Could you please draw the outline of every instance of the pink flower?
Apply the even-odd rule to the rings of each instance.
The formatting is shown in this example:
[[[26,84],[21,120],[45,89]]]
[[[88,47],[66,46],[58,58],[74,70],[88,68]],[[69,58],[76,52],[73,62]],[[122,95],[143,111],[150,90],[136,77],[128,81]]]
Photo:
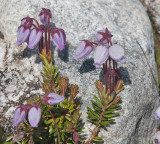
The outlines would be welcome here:
[[[159,106],[153,115],[157,121],[158,120],[160,119],[160,108]]]
[[[51,34],[53,42],[56,46],[57,47],[62,51],[64,48],[66,41],[66,37],[65,33],[63,29],[56,28],[52,28],[52,33]]]
[[[153,139],[153,143],[156,144],[160,144],[160,131],[158,131],[154,134]]]
[[[105,44],[110,42],[113,35],[109,32],[107,28],[105,30],[101,30],[96,33],[95,36],[95,40],[100,43],[103,44]]]
[[[49,105],[55,105],[59,103],[64,101],[64,96],[61,96],[55,93],[49,93],[44,99],[45,102]]]
[[[48,24],[48,19],[52,17],[51,11],[48,9],[42,8],[42,10],[41,10],[39,15],[40,17],[40,21],[44,24]]]
[[[117,44],[113,44],[110,48],[109,46],[109,56],[114,60],[118,62],[124,63],[126,61],[126,57],[124,55],[124,50],[121,46]]]
[[[24,106],[18,106],[20,107],[16,108],[14,116],[13,123],[14,126],[18,126],[19,124],[23,122],[27,114],[27,112]]]
[[[40,120],[41,116],[41,109],[36,105],[32,106],[29,110],[28,115],[28,119],[31,126],[32,127],[38,127],[38,124]]]
[[[43,31],[37,28],[33,28],[35,29],[32,29],[29,37],[28,48],[33,49],[35,46],[35,44],[36,46],[42,37]]]
[[[119,45],[117,44],[113,44],[112,46],[108,48],[104,46],[100,45],[102,46],[97,46],[95,50],[94,57],[94,65],[97,67],[99,67],[110,57],[117,62],[125,63],[124,62],[126,61],[126,57],[124,56],[124,52],[123,48]]]
[[[30,27],[26,25],[22,25],[18,28],[17,35],[17,44],[20,45],[27,40],[30,34]]]
[[[100,45],[101,46],[97,46],[95,49],[94,56],[94,64],[96,67],[100,67],[104,62],[105,64],[105,62],[108,58],[108,51],[109,51],[107,47]]]
[[[82,40],[79,45],[75,53],[74,58],[77,60],[84,58],[90,54],[92,52],[93,48],[93,44],[97,44],[92,42],[91,42],[87,40]]]
[[[30,17],[26,17],[21,20],[21,25],[30,25],[30,27],[33,23],[33,21]]]

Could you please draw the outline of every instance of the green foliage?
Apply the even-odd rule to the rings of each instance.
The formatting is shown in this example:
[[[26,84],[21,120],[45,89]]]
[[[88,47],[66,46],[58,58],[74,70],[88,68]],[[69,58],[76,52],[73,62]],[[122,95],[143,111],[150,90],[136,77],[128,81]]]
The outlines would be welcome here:
[[[40,53],[40,58],[42,59],[44,64],[43,71],[41,74],[42,74],[43,80],[42,86],[44,91],[47,93],[48,91],[48,93],[50,92],[54,92],[56,91],[56,87],[58,87],[58,81],[60,77],[58,70],[58,68],[54,68],[56,67],[52,64],[52,61],[49,63],[46,58],[42,55]]]
[[[149,144],[154,144],[153,141],[149,141]]]
[[[2,138],[4,133],[4,130],[1,126],[0,129],[0,144],[11,144],[13,143],[9,142],[12,137],[13,136],[10,136],[5,139]]]
[[[63,78],[58,71],[58,67],[57,69],[52,63],[52,60],[50,63],[43,55],[39,55],[43,61],[44,65],[42,74],[43,80],[42,85],[45,95],[51,92],[56,93],[60,95],[63,95],[65,98],[64,102],[62,102],[56,105],[52,106],[47,105],[45,102],[42,102],[40,106],[42,110],[41,119],[37,128],[32,128],[27,120],[22,124],[18,125],[21,126],[25,134],[21,141],[18,143],[25,144],[33,144],[31,143],[38,144],[57,144],[58,142],[58,135],[56,127],[57,123],[61,143],[68,144],[73,144],[74,142],[73,137],[73,133],[74,131],[78,132],[79,136],[82,132],[83,128],[82,128],[80,119],[81,113],[79,112],[80,106],[75,97],[78,93],[78,86],[76,85],[69,85],[68,80],[68,78]],[[42,96],[36,96],[34,100],[30,100],[29,99],[28,104],[32,104],[34,103],[39,104],[43,98]],[[56,125],[54,121],[49,111],[51,111],[55,119],[56,123]],[[81,138],[80,136],[80,140],[81,142]]]
[[[149,142],[148,144],[154,144],[152,140],[150,141]],[[143,144],[145,143],[140,143]]]
[[[96,85],[99,91],[98,92],[98,98],[95,94],[94,99],[95,100],[91,100],[93,110],[92,108],[87,107],[88,113],[87,111],[88,116],[89,117],[87,117],[90,122],[96,125],[97,130],[101,128],[106,128],[107,125],[111,125],[115,121],[114,117],[118,116],[120,114],[116,111],[121,107],[119,103],[119,99],[120,101],[121,97],[116,97],[116,93],[114,91],[110,96],[109,92],[110,93],[108,89],[107,94],[105,88],[103,88],[103,85],[99,80],[98,82],[97,80]],[[96,136],[91,140],[94,141],[102,141],[104,140],[100,137],[96,137]],[[89,130],[92,132],[93,134],[93,130]],[[121,86],[120,89],[122,89]]]
[[[89,144],[89,141],[85,143],[82,139],[84,139],[81,134],[83,133],[83,128],[81,124],[80,118],[81,114],[79,110],[80,110],[80,106],[78,100],[76,100],[76,96],[79,92],[78,89],[79,89],[77,85],[69,84],[69,81],[67,77],[62,77],[59,72],[57,68],[52,64],[52,59],[46,55],[39,54],[44,64],[42,75],[43,79],[42,85],[44,93],[44,96],[41,96],[35,96],[34,100],[30,100],[26,103],[33,105],[34,103],[40,106],[42,110],[41,119],[37,128],[32,128],[27,120],[22,124],[18,125],[23,129],[24,135],[21,140],[17,140],[17,144],[58,144],[58,138],[60,138],[61,144],[74,144],[73,135],[74,132],[77,132],[80,137],[79,142],[83,142],[80,144]],[[92,133],[96,133],[92,139],[92,141],[100,142],[104,140],[100,137],[97,137],[98,131],[102,128],[106,128],[107,125],[111,125],[115,121],[114,117],[118,116],[120,114],[116,111],[120,108],[119,101],[122,97],[115,97],[123,88],[122,86],[124,81],[120,80],[117,85],[114,92],[110,94],[109,90],[106,92],[105,88],[103,88],[103,84],[99,81],[96,81],[96,85],[98,89],[98,97],[95,95],[93,100],[91,100],[92,105],[93,109],[87,107],[88,120],[92,123],[96,125],[96,129],[90,130]],[[60,95],[64,96],[64,101],[56,105],[52,106],[48,105],[43,101],[43,97],[51,92],[52,93],[56,93]]]

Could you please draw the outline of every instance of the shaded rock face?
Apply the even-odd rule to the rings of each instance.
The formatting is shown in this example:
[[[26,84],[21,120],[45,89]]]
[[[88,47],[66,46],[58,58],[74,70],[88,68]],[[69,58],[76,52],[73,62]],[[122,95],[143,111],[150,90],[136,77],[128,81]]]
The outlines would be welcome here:
[[[160,34],[160,1],[158,0],[141,0],[141,1],[145,7],[146,9],[150,14],[157,29],[159,34]]]
[[[97,92],[94,82],[98,79],[104,81],[102,69],[96,69],[93,65],[93,52],[84,60],[78,62],[73,59],[73,54],[79,42],[79,40],[86,39],[93,41],[93,36],[97,31],[106,28],[107,26],[113,35],[113,41],[118,43],[124,47],[126,56],[128,60],[125,64],[117,64],[125,84],[125,90],[119,94],[122,96],[122,108],[120,111],[120,116],[116,118],[115,124],[106,128],[107,130],[102,129],[98,136],[103,136],[104,144],[130,144],[147,143],[154,132],[157,126],[152,114],[156,109],[158,104],[157,100],[158,92],[145,58],[142,51],[136,41],[139,42],[148,58],[150,65],[157,80],[156,66],[154,56],[154,46],[150,21],[141,3],[137,0],[94,0],[90,1],[82,0],[72,0],[54,1],[48,0],[47,2],[44,0],[25,0],[21,1],[15,0],[12,2],[4,0],[0,0],[1,5],[0,8],[0,28],[1,36],[4,40],[0,40],[0,48],[4,54],[0,54],[0,64],[3,63],[0,73],[0,104],[1,118],[0,123],[10,130],[12,127],[10,121],[12,120],[14,109],[19,105],[25,103],[27,99],[43,93],[40,84],[41,79],[40,72],[42,69],[42,63],[38,56],[38,49],[31,50],[27,49],[25,44],[19,48],[16,44],[16,32],[22,18],[28,16],[38,19],[38,15],[42,7],[50,9],[53,15],[52,24],[65,30],[67,37],[67,43],[65,51],[59,52],[51,43],[51,46],[54,50],[54,57],[55,65],[58,66],[63,76],[69,77],[71,83],[78,84],[80,93],[78,95],[81,99],[83,104],[81,108],[82,114],[82,118],[85,123],[85,132],[90,135],[88,128],[93,128],[94,126],[87,122],[86,115],[86,107],[91,105],[90,101]]]

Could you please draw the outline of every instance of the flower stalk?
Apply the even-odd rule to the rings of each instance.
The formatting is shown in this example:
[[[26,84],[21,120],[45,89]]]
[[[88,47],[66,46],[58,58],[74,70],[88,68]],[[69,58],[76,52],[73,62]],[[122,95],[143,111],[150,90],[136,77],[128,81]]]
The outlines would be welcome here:
[[[60,139],[60,137],[58,127],[55,119],[52,113],[48,107],[48,110],[50,113],[55,124],[56,130],[57,130],[58,140],[58,144],[61,144]]]
[[[48,49],[47,53],[47,55],[50,50],[50,18],[48,18],[48,46],[47,51]]]
[[[47,55],[49,51],[48,48],[47,35],[47,28],[45,28],[45,41],[46,51]]]
[[[113,59],[113,83],[112,92],[115,88],[115,61]]]
[[[111,92],[111,74],[112,76],[111,71],[111,58],[109,56],[109,84],[110,94]]]
[[[39,23],[38,22],[35,18],[31,18],[31,20],[35,21],[38,27],[39,27]]]
[[[104,63],[103,65],[103,69],[105,81],[106,90],[106,92],[108,88],[107,85],[107,60],[106,62],[106,66]]]

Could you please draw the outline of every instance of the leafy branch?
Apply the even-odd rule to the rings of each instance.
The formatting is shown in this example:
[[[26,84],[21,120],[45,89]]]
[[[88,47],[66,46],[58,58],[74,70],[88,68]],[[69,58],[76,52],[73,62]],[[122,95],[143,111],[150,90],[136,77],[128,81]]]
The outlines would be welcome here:
[[[108,89],[107,93],[106,90],[103,86],[102,82],[98,81],[96,81],[96,85],[98,89],[98,97],[96,96],[94,96],[94,101],[92,100],[91,99],[93,110],[91,108],[87,107],[88,113],[87,111],[88,116],[88,120],[92,123],[96,125],[94,129],[90,131],[92,132],[92,133],[89,139],[86,144],[92,143],[90,142],[93,141],[103,141],[101,137],[96,137],[101,128],[105,128],[107,125],[111,124],[116,120],[112,117],[118,116],[119,114],[120,113],[116,112],[121,107],[119,103],[119,102],[121,99],[121,97],[120,96],[116,97],[116,95],[124,88],[122,87],[123,83],[122,80],[119,80],[116,87],[114,93],[113,91],[111,95],[108,93],[110,93]]]

